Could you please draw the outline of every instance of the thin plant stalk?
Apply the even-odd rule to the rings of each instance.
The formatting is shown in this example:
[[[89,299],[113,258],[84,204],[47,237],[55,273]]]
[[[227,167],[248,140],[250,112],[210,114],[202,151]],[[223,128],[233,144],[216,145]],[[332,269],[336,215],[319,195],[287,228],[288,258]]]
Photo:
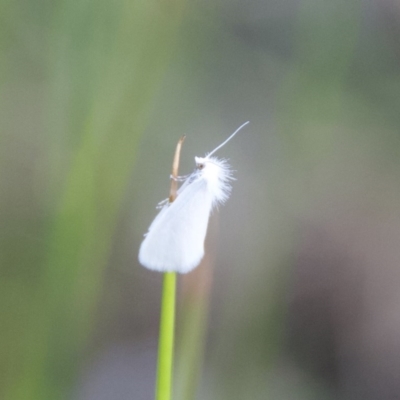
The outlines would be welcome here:
[[[173,363],[174,341],[175,311],[176,272],[166,272],[164,275],[162,300],[161,311],[159,347],[157,373],[156,394],[156,400],[170,400],[172,388],[172,375]]]
[[[161,304],[160,329],[158,355],[156,390],[155,400],[170,400],[172,391],[172,381],[174,344],[175,322],[176,283],[176,272],[164,272],[163,289]],[[177,180],[181,147],[186,136],[182,136],[178,142],[175,153],[172,169],[170,194],[169,199],[170,203],[174,201],[177,195]]]

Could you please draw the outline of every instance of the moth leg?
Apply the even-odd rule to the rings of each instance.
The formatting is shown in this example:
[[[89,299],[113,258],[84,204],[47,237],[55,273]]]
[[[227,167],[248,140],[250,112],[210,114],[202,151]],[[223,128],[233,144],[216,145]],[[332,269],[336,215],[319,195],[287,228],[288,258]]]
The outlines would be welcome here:
[[[160,209],[162,208],[169,202],[169,198],[167,198],[161,201],[157,204],[156,209]]]
[[[176,176],[170,175],[170,179],[171,179],[177,182],[182,182],[186,180],[190,175],[189,173],[188,175],[180,176],[174,177]]]

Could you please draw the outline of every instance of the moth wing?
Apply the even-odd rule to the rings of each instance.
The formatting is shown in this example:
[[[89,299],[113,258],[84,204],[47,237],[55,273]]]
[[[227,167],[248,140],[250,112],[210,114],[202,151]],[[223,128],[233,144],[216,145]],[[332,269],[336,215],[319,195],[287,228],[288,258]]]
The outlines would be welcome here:
[[[205,180],[200,178],[190,182],[190,177],[179,190],[176,200],[172,203],[164,206],[151,225],[140,248],[139,255],[139,261],[147,268],[159,271],[174,271],[182,273],[188,272],[199,264],[204,254],[204,244],[212,203],[212,199]]]

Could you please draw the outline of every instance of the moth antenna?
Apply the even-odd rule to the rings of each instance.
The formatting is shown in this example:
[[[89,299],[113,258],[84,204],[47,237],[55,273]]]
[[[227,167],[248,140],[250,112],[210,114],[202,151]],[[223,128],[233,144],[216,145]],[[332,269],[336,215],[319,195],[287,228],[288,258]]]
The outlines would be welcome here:
[[[236,135],[242,128],[248,124],[249,124],[250,121],[248,121],[244,123],[231,134],[225,141],[208,154],[207,155],[205,158],[208,158],[218,150],[222,147]]]

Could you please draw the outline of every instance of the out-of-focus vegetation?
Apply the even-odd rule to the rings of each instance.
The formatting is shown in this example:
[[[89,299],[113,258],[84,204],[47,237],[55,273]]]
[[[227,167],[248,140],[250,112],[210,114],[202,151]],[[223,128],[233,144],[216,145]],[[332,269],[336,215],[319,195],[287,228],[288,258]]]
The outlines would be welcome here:
[[[180,24],[183,2],[177,1],[164,6],[151,2],[88,2],[62,1],[53,3],[24,1],[4,4],[2,31],[3,44],[2,83],[2,271],[2,360],[1,397],[7,399],[54,399],[65,398],[76,374],[82,352],[87,345],[110,251],[121,205],[133,168],[138,140],[146,124],[151,102],[173,49],[177,30]]]
[[[400,9],[396,1],[317,0],[187,2],[181,1],[1,1],[0,8],[0,398],[5,400],[112,399],[150,399],[153,394],[161,276],[138,266],[137,252],[142,236],[155,214],[154,206],[168,194],[170,165],[177,138],[186,133],[180,171],[184,175],[193,169],[193,157],[210,151],[244,121],[251,120],[250,126],[218,153],[237,169],[231,200],[211,219],[205,261],[196,271],[180,279],[175,399],[394,399],[400,391],[399,303],[400,171]]]

